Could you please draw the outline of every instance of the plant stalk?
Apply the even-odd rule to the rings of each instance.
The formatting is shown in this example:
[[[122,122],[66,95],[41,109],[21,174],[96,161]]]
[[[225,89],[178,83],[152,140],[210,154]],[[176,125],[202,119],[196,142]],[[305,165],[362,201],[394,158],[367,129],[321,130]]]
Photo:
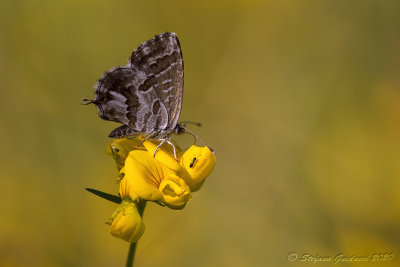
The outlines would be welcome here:
[[[129,249],[127,258],[126,263],[126,267],[133,267],[135,255],[137,244],[139,242],[134,242],[136,243],[131,243]],[[137,205],[138,211],[141,217],[143,218],[143,215],[146,204],[146,201],[141,199],[138,199]]]

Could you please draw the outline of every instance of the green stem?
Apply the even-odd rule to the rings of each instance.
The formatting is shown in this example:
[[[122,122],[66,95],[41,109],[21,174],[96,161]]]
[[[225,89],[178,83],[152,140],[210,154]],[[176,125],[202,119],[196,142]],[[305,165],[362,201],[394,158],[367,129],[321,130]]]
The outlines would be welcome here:
[[[129,248],[128,255],[126,263],[126,267],[132,267],[134,262],[134,258],[136,249],[137,242],[133,243],[131,243]]]
[[[133,267],[134,260],[137,244],[139,242],[134,242],[136,243],[131,243],[129,249],[126,263],[126,267]],[[138,211],[141,217],[143,218],[143,215],[146,204],[146,201],[142,200],[143,199],[138,199],[137,205]]]

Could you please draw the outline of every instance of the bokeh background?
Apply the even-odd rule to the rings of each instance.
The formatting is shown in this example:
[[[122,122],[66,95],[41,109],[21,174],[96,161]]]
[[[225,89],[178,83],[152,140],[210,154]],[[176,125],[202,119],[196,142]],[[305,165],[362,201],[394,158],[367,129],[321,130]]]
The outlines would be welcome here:
[[[202,121],[203,127],[195,131],[217,152],[217,166],[201,191],[197,192],[184,210],[174,211],[150,204],[145,212],[146,231],[138,246],[135,266],[400,266],[400,248],[400,1],[373,1],[254,1],[177,1],[89,0],[83,1],[7,0],[0,3],[0,135],[1,139],[0,266],[124,266],[128,244],[109,235],[106,223],[116,206],[85,191],[86,186],[112,193],[118,192],[114,181],[117,173],[113,160],[104,153],[109,131],[118,125],[98,119],[96,107],[79,105],[81,97],[92,97],[96,80],[110,67],[125,64],[133,49],[156,34],[173,30],[180,37],[185,63],[185,90],[181,120]],[[362,256],[378,253],[395,253],[390,262],[348,263],[344,264],[291,262],[286,258],[290,252],[333,257],[339,254]]]

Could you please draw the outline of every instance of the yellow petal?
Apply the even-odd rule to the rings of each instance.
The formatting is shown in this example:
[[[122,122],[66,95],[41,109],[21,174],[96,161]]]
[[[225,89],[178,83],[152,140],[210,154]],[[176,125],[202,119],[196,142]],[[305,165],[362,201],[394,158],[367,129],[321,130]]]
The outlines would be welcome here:
[[[156,144],[152,142],[147,140],[143,144],[149,153],[157,160],[165,166],[176,172],[178,172],[182,170],[182,168],[179,163],[175,160],[172,147],[169,144],[165,143],[158,149],[155,155],[154,154],[155,151],[157,146]],[[175,145],[176,149],[178,148]]]
[[[113,236],[124,240],[131,243],[137,242],[140,238],[144,232],[145,228],[144,224],[140,215],[138,212],[136,205],[133,201],[124,199],[113,215],[112,219],[112,223],[110,227],[110,232]]]
[[[158,188],[161,182],[164,177],[164,173],[161,167],[147,151],[134,150],[130,152],[125,162],[125,167],[120,171],[124,171],[124,176],[120,184],[120,193],[121,197],[128,196],[135,200],[138,196],[146,200],[155,201],[161,199],[162,196]]]
[[[113,156],[114,159],[116,163],[118,169],[121,169],[123,166],[126,158],[131,150],[135,149],[135,150],[139,149],[144,150],[144,146],[139,146],[141,139],[139,138],[130,139],[126,138],[121,138],[117,139],[114,139],[111,141],[109,143],[106,147],[106,153]]]
[[[186,204],[191,198],[191,193],[190,189],[183,179],[179,177],[174,174],[170,174],[168,178],[163,180],[159,188],[162,194],[163,198],[162,202],[166,204],[169,207],[173,209],[180,209],[184,208]]]
[[[193,145],[184,153],[182,157],[180,162],[181,164],[188,174],[183,177],[190,188],[192,192],[199,190],[204,182],[206,177],[211,173],[214,167],[216,162],[216,158],[214,153],[207,147],[199,147]]]
[[[134,201],[139,197],[135,192],[133,189],[132,182],[133,184],[132,176],[128,176],[128,178],[124,177],[126,176],[125,171],[125,167],[123,167],[120,171],[120,177],[122,177],[119,188],[119,196],[122,198],[128,197],[132,200]]]

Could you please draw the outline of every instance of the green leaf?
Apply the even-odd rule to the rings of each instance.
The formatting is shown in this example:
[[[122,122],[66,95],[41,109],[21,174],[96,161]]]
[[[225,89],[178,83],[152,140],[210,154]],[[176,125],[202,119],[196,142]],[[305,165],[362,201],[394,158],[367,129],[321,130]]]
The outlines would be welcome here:
[[[122,201],[120,197],[115,195],[109,194],[95,189],[89,188],[84,188],[88,191],[98,196],[115,203],[120,204]]]

